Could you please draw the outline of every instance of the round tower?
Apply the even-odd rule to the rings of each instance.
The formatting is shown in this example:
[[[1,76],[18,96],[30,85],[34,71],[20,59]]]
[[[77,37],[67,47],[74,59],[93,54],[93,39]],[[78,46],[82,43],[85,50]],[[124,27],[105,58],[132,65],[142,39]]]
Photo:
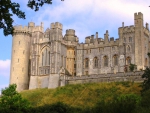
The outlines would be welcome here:
[[[69,30],[66,30],[66,35],[65,35],[68,41],[70,41],[75,42],[77,37],[75,35],[75,30],[71,29],[67,29]]]
[[[21,91],[27,89],[28,89],[29,85],[29,63],[30,47],[30,39],[31,33],[29,31],[28,27],[16,26],[15,28],[14,26],[14,31],[12,45],[12,54],[11,63],[10,80],[10,84],[14,84],[14,82],[17,86],[17,91]]]

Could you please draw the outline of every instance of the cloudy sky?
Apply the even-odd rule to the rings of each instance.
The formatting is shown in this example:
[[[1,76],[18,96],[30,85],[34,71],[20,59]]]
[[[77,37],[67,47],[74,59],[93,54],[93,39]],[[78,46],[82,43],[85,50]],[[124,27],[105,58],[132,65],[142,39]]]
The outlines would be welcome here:
[[[107,29],[109,32],[109,36],[111,37],[118,38],[118,27],[122,27],[122,22],[124,22],[126,27],[127,26],[134,25],[134,13],[138,12],[142,12],[144,16],[144,27],[146,22],[150,23],[150,8],[148,7],[150,4],[149,0],[64,0],[62,3],[61,0],[53,0],[53,4],[51,5],[46,5],[41,8],[38,12],[35,12],[27,7],[26,5],[28,0],[11,0],[14,2],[18,2],[21,6],[22,11],[24,11],[26,15],[26,19],[25,20],[19,19],[15,16],[13,17],[14,21],[14,25],[21,25],[25,26],[28,25],[28,22],[33,21],[36,25],[40,25],[41,22],[44,22],[44,27],[45,29],[49,27],[51,22],[59,22],[63,24],[63,36],[65,33],[66,29],[75,29],[80,42],[84,42],[84,38],[91,35],[96,33],[97,32],[99,33],[99,37],[103,38],[103,36]],[[3,34],[3,30],[1,28],[0,30],[0,90],[3,88],[7,87],[9,84],[10,69],[11,55],[12,40],[12,36],[7,36],[6,38]]]

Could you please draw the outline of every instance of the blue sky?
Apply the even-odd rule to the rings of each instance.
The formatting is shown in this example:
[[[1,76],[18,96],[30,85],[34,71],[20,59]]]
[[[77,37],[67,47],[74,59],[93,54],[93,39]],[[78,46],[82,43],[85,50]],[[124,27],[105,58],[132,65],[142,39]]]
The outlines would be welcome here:
[[[52,22],[59,22],[63,24],[63,36],[65,33],[66,29],[75,29],[80,42],[84,42],[84,38],[91,35],[96,33],[97,32],[99,33],[99,37],[103,38],[103,36],[107,29],[109,32],[109,36],[111,37],[118,38],[118,27],[122,27],[122,22],[124,22],[125,26],[135,25],[134,24],[134,13],[137,12],[142,12],[144,16],[144,27],[146,22],[150,23],[150,8],[148,7],[150,4],[149,0],[131,0],[133,1],[127,0],[104,0],[106,1],[100,0],[64,0],[62,3],[61,0],[53,0],[53,4],[51,5],[46,5],[41,8],[38,12],[35,12],[27,7],[26,5],[28,0],[11,0],[20,4],[22,11],[24,11],[26,15],[26,19],[25,20],[17,18],[16,16],[13,17],[14,21],[14,25],[20,25],[27,26],[29,21],[33,21],[36,25],[40,25],[41,22],[44,22],[44,29],[48,28]],[[6,38],[3,34],[3,30],[1,28],[0,31],[0,89],[7,87],[9,84],[10,69],[11,55],[12,40],[12,36],[7,36]]]

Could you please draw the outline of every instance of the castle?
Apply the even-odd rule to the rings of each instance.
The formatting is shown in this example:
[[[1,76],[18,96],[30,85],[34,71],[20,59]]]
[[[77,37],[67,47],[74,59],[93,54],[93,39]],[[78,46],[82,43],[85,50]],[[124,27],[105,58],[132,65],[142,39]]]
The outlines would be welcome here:
[[[113,37],[109,37],[108,31],[104,34],[104,38],[99,38],[97,31],[95,36],[93,35],[89,36],[85,38],[85,43],[79,43],[78,38],[75,33],[75,30],[71,29],[66,30],[66,33],[63,37],[62,32],[63,28],[62,24],[58,23],[51,23],[50,28],[47,28],[44,33],[44,27],[42,22],[40,26],[36,26],[33,22],[29,22],[28,26],[15,26],[14,29],[12,48],[11,72],[10,77],[10,84],[15,83],[17,84],[17,90],[20,91],[27,89],[43,88],[47,87],[50,88],[55,88],[60,85],[59,78],[62,73],[71,76],[79,76],[97,74],[124,72],[125,70],[125,66],[129,66],[131,63],[137,65],[137,70],[143,69],[147,66],[149,66],[149,58],[147,54],[150,50],[149,41],[150,37],[149,32],[149,26],[147,22],[145,26],[143,26],[143,14],[140,12],[134,14],[134,25],[128,26],[124,26],[124,23],[122,23],[122,27],[119,27],[118,30],[119,38],[115,39]]]

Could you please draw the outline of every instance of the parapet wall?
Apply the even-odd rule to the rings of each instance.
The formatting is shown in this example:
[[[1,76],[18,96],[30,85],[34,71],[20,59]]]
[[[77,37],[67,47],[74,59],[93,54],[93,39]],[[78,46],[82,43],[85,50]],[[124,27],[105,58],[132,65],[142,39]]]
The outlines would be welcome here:
[[[51,29],[53,29],[57,28],[62,30],[63,29],[63,25],[61,23],[57,22],[53,23],[51,23],[51,27],[50,25]]]

